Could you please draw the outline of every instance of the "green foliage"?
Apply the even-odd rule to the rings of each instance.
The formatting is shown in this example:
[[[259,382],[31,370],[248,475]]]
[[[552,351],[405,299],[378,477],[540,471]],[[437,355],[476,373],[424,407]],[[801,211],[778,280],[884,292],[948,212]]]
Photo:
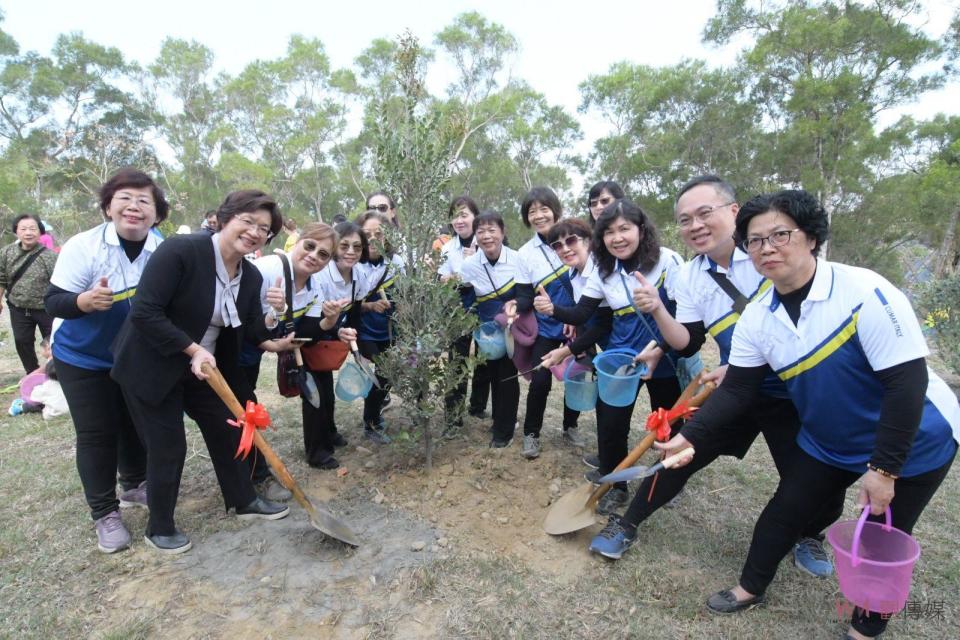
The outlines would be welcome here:
[[[918,305],[926,327],[930,328],[940,356],[954,372],[960,375],[960,273],[954,273],[948,277],[930,283],[921,290]]]

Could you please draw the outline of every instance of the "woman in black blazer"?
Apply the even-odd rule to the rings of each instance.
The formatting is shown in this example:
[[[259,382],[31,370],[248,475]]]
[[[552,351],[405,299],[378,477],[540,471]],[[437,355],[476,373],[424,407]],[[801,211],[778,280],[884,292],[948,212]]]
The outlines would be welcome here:
[[[220,230],[216,235],[199,234],[175,236],[161,243],[141,277],[135,302],[114,344],[114,364],[111,375],[121,387],[138,432],[146,445],[149,518],[144,538],[150,546],[164,553],[182,553],[191,547],[188,537],[175,528],[174,515],[186,450],[183,417],[184,412],[197,422],[204,438],[228,509],[235,508],[238,517],[277,519],[288,515],[289,507],[256,497],[246,461],[235,459],[240,430],[226,424],[232,414],[204,380],[202,363],[216,365],[233,388],[244,388],[237,361],[242,340],[248,340],[271,352],[288,348],[292,334],[281,340],[270,340],[270,329],[278,324],[275,310],[263,316],[260,299],[262,275],[244,256],[260,249],[280,230],[282,220],[276,203],[263,192],[249,190],[230,193],[217,211]]]

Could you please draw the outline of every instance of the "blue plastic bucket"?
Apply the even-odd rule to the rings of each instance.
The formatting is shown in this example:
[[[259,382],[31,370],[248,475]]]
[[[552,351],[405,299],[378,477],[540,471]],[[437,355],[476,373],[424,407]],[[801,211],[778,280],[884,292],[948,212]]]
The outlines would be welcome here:
[[[630,375],[618,375],[614,372],[624,365],[631,364],[638,352],[632,349],[618,348],[604,351],[596,356],[593,361],[598,377],[598,396],[605,403],[611,406],[623,407],[631,405],[635,401],[641,380],[641,376],[645,374],[647,368],[643,365],[639,365]]]
[[[582,412],[589,411],[595,408],[598,395],[598,387],[597,383],[590,374],[591,372],[578,365],[576,369],[572,369],[577,363],[576,358],[570,357],[564,369],[563,378],[565,390],[564,397],[565,403],[570,409]]]
[[[338,373],[335,393],[338,398],[346,402],[351,402],[356,399],[361,398],[366,398],[372,386],[372,381],[355,362],[348,362],[342,366]]]
[[[488,360],[494,360],[502,358],[506,355],[506,346],[502,328],[494,321],[490,321],[482,324],[474,331],[473,335],[479,350]]]

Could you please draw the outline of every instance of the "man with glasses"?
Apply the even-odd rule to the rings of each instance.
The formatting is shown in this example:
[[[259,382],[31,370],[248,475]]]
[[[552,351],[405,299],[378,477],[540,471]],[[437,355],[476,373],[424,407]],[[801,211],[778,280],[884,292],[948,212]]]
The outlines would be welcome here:
[[[769,289],[771,284],[756,271],[747,253],[734,245],[735,220],[739,209],[733,187],[718,176],[706,175],[694,178],[682,187],[675,206],[675,218],[684,243],[699,255],[682,267],[675,286],[677,306],[675,319],[663,306],[656,289],[644,285],[635,290],[634,301],[638,309],[653,315],[666,342],[663,346],[676,352],[679,357],[688,357],[698,352],[709,333],[719,345],[721,366],[704,378],[721,384],[725,372],[735,325],[747,303]],[[692,463],[684,467],[661,472],[655,484],[652,477],[643,481],[623,517],[612,516],[607,526],[593,540],[590,550],[614,559],[619,558],[635,539],[637,526],[660,507],[678,495],[692,475],[721,455],[744,456],[758,434],[762,432],[779,473],[794,459],[799,449],[796,440],[800,420],[782,382],[772,373],[764,382],[762,399],[739,419],[751,422],[751,428],[731,430],[704,447],[699,447]],[[835,503],[827,504],[809,524],[793,549],[796,567],[814,576],[825,577],[832,573],[832,565],[822,546],[822,531],[841,514],[843,494]],[[638,355],[652,371],[663,354],[663,348],[657,346]],[[781,239],[772,236],[769,241],[776,245]]]

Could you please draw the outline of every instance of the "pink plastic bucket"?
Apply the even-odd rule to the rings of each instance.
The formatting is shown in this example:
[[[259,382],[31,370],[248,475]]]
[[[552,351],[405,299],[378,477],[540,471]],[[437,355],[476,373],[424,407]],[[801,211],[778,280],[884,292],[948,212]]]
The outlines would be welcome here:
[[[834,550],[836,570],[841,591],[848,601],[864,610],[885,614],[894,614],[905,607],[910,591],[913,568],[920,555],[920,546],[912,536],[891,526],[891,509],[886,509],[886,523],[866,522],[870,511],[867,506],[858,520],[839,521],[828,529],[827,538]]]

